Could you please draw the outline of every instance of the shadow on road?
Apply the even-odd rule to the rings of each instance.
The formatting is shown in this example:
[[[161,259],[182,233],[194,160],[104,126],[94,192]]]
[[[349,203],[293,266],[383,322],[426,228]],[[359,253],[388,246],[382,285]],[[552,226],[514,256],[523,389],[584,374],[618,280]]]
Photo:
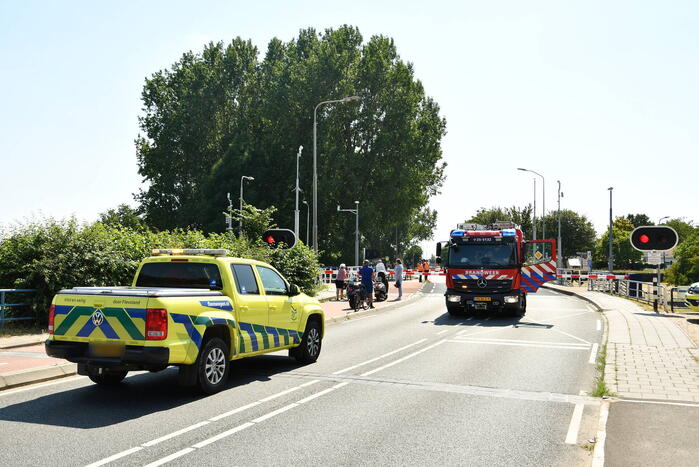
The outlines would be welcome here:
[[[430,320],[422,321],[423,324],[432,324],[438,326],[475,326],[487,328],[490,327],[530,327],[551,329],[554,325],[552,324],[539,323],[530,321],[525,321],[526,317],[518,317],[484,313],[474,313],[461,316],[453,316],[448,313],[444,313],[434,320]]]
[[[0,420],[87,429],[108,426],[116,424],[198,401],[207,397],[196,393],[194,389],[177,386],[177,369],[170,368],[164,371],[152,374],[140,374],[128,377],[121,384],[114,386],[99,386],[95,384],[46,395],[19,403],[0,409]],[[258,381],[268,381],[271,375],[296,369],[300,366],[293,360],[285,356],[273,355],[266,355],[232,362],[231,375],[224,391]]]

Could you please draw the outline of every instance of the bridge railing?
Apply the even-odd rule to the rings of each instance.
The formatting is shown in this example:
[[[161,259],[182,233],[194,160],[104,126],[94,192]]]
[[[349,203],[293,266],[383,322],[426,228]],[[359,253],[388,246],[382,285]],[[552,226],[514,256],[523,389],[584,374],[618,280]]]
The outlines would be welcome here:
[[[653,305],[655,309],[662,307],[665,312],[677,309],[686,309],[687,307],[684,298],[689,287],[687,286],[672,287],[661,284],[657,285],[657,296],[654,292],[654,284],[650,282],[644,282],[625,279],[589,279],[588,284],[588,290],[593,290],[629,298]]]
[[[0,329],[4,328],[6,322],[19,321],[25,321],[36,320],[37,316],[31,308],[30,304],[25,302],[19,303],[10,303],[10,301],[21,300],[21,296],[26,294],[35,292],[35,289],[0,289]],[[32,316],[27,316],[27,309]],[[21,313],[24,309],[25,313]],[[23,316],[18,315],[23,314]]]

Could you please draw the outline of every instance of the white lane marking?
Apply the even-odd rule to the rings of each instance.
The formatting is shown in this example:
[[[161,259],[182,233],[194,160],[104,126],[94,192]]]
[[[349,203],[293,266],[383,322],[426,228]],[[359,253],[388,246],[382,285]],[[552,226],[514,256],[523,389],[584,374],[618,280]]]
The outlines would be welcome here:
[[[694,407],[699,408],[699,404],[688,403],[676,402],[652,401],[648,400],[636,400],[622,399],[618,399],[617,402],[643,403],[648,404],[670,405],[677,406]]]
[[[143,449],[141,446],[138,446],[121,452],[96,462],[89,465],[85,467],[96,467],[100,466],[129,455]]]
[[[27,387],[17,389],[13,390],[6,390],[0,391],[0,396],[5,396],[41,388],[54,385],[61,384],[69,382],[78,380],[87,377],[83,376],[76,376],[68,378],[62,379],[56,381],[52,381]]]
[[[361,376],[368,376],[377,372],[395,365],[422,353],[446,342],[446,340],[441,340],[433,344],[415,352],[382,366],[368,372],[361,374]]]
[[[166,457],[160,459],[154,462],[148,464],[144,467],[157,467],[177,458],[187,454],[194,451],[196,449],[189,447],[191,448],[186,448],[172,454]]]
[[[550,319],[545,317],[540,319],[550,321],[556,321],[564,319],[567,319],[578,316],[588,314],[587,310],[585,312],[564,316],[555,317]],[[535,324],[543,324],[532,321],[526,320],[522,320],[521,322]]]
[[[591,352],[590,356],[589,361],[590,364],[594,364],[596,360],[596,357],[598,349],[598,344],[596,343],[595,342],[592,346]]]
[[[444,333],[449,332],[449,329],[441,331],[440,331],[436,333],[436,335],[440,335]]]
[[[582,344],[566,342],[558,342],[531,340],[506,339],[496,338],[471,338],[467,336],[456,336],[455,338],[459,340],[471,341],[484,342],[506,342],[519,343],[540,344],[553,345],[577,347],[589,348],[589,344],[584,346]]]
[[[450,343],[471,344],[499,345],[506,346],[521,346],[525,347],[548,348],[552,348],[574,350],[586,350],[590,347],[576,344],[560,345],[543,344],[525,343],[520,343],[497,341],[476,340],[466,339],[460,339],[458,340],[454,339],[445,341]]]
[[[188,432],[206,425],[210,423],[210,421],[203,421],[198,423],[184,428],[148,442],[142,444],[141,446],[145,447],[149,447],[172,438]]]
[[[593,452],[593,457],[591,465],[593,467],[604,467],[604,453],[606,438],[606,427],[609,411],[609,401],[603,401],[600,408],[600,416],[595,446]]]
[[[592,345],[590,344],[592,343],[584,339],[578,337],[569,333],[556,329],[553,328],[551,329],[559,333],[567,336],[584,343],[588,345]]]
[[[602,329],[602,325],[601,320],[598,319],[596,322],[596,331],[600,331]]]
[[[254,423],[250,422],[246,422],[231,429],[218,434],[212,437],[198,443],[192,446],[194,448],[199,449],[219,440],[248,428],[254,426]]]
[[[428,340],[424,338],[395,350],[384,354],[374,358],[360,363],[338,371],[337,371],[332,374],[341,374],[373,362],[392,355],[401,351],[419,344]]]
[[[571,419],[565,441],[566,444],[577,444],[577,439],[583,414],[584,404],[578,402],[575,406]]]
[[[224,413],[214,417],[210,418],[209,421],[217,421],[234,414],[239,413],[243,411],[261,404],[263,402],[257,401],[245,405],[237,408]]]
[[[291,409],[298,406],[298,403],[292,403],[278,409],[261,416],[257,418],[252,420],[252,423],[260,423],[266,420],[275,416]]]
[[[174,459],[182,456],[236,433],[246,429],[296,407],[304,403],[345,386],[349,384],[348,382],[342,382],[296,402],[287,405],[259,417],[249,422],[244,423],[224,432],[218,434],[182,450],[153,462],[145,467],[154,467],[162,465]]]
[[[319,382],[319,380],[313,380],[298,386],[287,389],[279,392],[270,396],[260,399],[259,402],[267,402],[269,401],[290,393]]]

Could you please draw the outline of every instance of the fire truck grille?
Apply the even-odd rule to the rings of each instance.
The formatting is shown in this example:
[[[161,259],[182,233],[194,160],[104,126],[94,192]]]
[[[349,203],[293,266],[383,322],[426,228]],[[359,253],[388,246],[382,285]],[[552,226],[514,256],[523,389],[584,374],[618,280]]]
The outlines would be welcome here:
[[[487,280],[484,287],[478,284],[479,280],[475,279],[454,279],[454,283],[455,289],[465,292],[478,293],[489,293],[506,292],[511,290],[512,280]]]

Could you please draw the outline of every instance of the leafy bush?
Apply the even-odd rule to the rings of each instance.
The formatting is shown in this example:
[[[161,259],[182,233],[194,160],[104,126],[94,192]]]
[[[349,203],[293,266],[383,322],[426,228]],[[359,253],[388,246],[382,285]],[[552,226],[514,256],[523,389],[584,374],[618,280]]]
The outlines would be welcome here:
[[[271,250],[260,241],[232,238],[226,234],[206,234],[196,230],[151,231],[101,223],[80,224],[75,218],[64,220],[47,219],[43,221],[14,226],[6,229],[0,242],[0,288],[28,288],[38,290],[33,297],[33,305],[39,312],[39,318],[44,319],[53,296],[61,289],[79,286],[100,286],[129,285],[140,261],[150,255],[153,248],[225,248],[230,250],[232,256],[255,259],[270,263],[306,293],[314,294],[318,265],[317,258],[311,249],[301,244],[290,250]]]
[[[676,261],[671,267],[667,269],[665,277],[668,282],[675,285],[687,285],[699,281],[699,231],[696,231],[682,242],[675,250],[674,255]]]

